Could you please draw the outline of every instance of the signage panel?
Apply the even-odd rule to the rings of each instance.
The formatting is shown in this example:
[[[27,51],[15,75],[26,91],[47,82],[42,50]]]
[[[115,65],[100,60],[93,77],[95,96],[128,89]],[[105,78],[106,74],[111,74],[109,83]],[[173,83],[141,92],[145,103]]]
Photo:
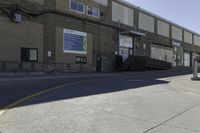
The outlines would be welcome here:
[[[179,47],[181,46],[181,43],[179,42],[175,42],[177,41],[172,40],[172,46]]]
[[[120,46],[123,47],[129,48],[133,48],[133,38],[132,37],[120,35]]]
[[[68,29],[64,29],[63,34],[64,39],[63,44],[63,52],[66,53],[72,53],[83,54],[87,54],[87,33],[73,30]]]

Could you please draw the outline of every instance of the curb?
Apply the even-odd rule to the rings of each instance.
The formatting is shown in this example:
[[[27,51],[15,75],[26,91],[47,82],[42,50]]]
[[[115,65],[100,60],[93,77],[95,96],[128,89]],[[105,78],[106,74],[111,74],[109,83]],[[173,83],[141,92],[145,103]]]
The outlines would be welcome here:
[[[176,88],[189,92],[196,93],[200,94],[200,88],[199,90],[197,89],[193,89],[192,87],[188,86],[180,85],[180,83],[173,81],[171,81],[168,85],[174,88]]]
[[[20,99],[21,100],[18,100],[2,108],[0,108],[0,116],[2,115],[11,109],[28,100],[32,100],[31,99],[46,93],[53,91],[62,87],[66,87],[68,86],[75,85],[87,82],[89,82],[97,79],[91,79],[93,80],[88,80],[78,81],[71,83],[67,83],[54,87],[48,89],[44,89],[44,90],[33,94]],[[103,79],[98,79],[101,80]]]

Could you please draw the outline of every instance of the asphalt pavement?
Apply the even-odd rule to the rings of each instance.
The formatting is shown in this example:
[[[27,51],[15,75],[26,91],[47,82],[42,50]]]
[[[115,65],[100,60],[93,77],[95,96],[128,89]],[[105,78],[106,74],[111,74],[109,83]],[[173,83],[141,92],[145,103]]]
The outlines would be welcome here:
[[[194,89],[198,90],[199,82],[191,82],[189,73],[191,73],[191,69],[179,69],[179,71],[172,70],[168,71],[137,72],[119,73],[109,73],[103,74],[99,73],[69,74],[59,74],[51,75],[41,74],[36,76],[28,75],[20,75],[14,77],[10,76],[0,76],[0,101],[1,109],[5,109],[6,106],[23,98],[28,96],[29,97],[16,105],[16,107],[10,108],[0,116],[0,132],[5,133],[46,133],[44,132],[53,133],[125,133],[193,133],[200,132],[200,94]],[[187,80],[187,86],[182,84],[184,81],[185,85]],[[182,89],[181,86],[186,88],[188,89]],[[192,87],[188,86],[193,83]]]

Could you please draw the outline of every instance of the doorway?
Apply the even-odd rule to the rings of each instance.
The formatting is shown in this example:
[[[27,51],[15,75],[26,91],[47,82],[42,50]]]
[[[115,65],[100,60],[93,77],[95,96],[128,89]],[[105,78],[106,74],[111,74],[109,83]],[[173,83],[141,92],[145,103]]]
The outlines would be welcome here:
[[[173,49],[173,66],[183,66],[183,46],[174,46]]]
[[[130,55],[133,55],[133,49],[131,48],[124,47],[120,47],[119,53],[122,57],[123,61],[126,61]]]
[[[102,72],[102,58],[101,57],[97,57],[96,64],[96,72]]]
[[[123,59],[123,62],[127,60],[130,55],[133,55],[133,44],[134,46],[133,41],[133,37],[122,35],[120,35],[120,42],[119,51],[119,55],[121,55]]]

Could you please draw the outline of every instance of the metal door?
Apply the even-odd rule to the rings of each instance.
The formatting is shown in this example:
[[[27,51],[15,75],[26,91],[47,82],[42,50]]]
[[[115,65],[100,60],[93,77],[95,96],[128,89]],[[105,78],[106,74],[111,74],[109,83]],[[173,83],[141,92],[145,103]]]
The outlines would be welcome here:
[[[121,57],[122,55],[123,61],[126,61],[130,55],[133,55],[133,49],[132,48],[120,47],[119,55],[120,53]]]
[[[183,66],[184,65],[183,62],[183,57],[184,59],[183,54],[183,46],[177,46],[179,47],[173,47],[174,49],[173,53],[174,51],[173,56],[173,66]]]
[[[191,60],[190,62],[191,56],[190,58],[190,53],[186,53],[185,51],[184,56],[184,66],[189,67],[191,63],[190,64]]]

